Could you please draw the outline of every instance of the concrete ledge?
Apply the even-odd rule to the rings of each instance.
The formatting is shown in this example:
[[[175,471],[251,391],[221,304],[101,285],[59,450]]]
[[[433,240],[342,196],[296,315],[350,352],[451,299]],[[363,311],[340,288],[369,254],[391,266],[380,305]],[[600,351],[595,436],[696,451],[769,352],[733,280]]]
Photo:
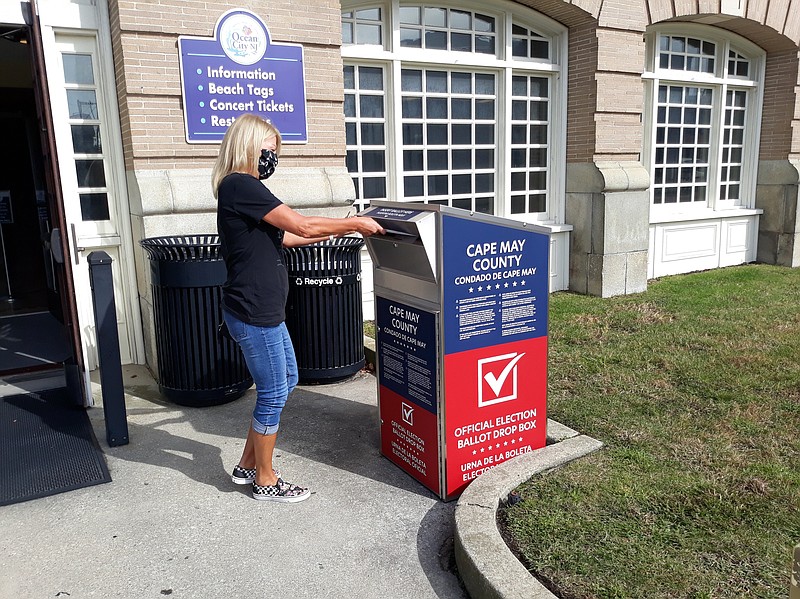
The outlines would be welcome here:
[[[216,214],[217,204],[211,188],[211,169],[138,169],[126,173],[128,191],[132,214],[140,216],[161,216],[171,214],[182,216],[187,214],[207,212]],[[336,216],[345,216],[355,199],[355,190],[352,179],[345,166],[337,167],[295,167],[281,166],[270,180],[268,188],[285,203],[297,210],[327,215],[333,210]]]
[[[571,163],[567,165],[567,193],[603,193],[627,191],[643,191],[648,189],[650,184],[649,172],[641,163],[632,161],[617,162],[613,161],[600,161],[596,163]]]
[[[548,440],[555,443],[503,463],[477,477],[464,491],[458,501],[455,512],[455,558],[459,573],[472,599],[557,599],[515,557],[502,538],[496,524],[497,510],[501,501],[516,487],[537,474],[549,471],[600,449],[602,442],[579,433],[548,419]]]
[[[375,340],[365,335],[364,334],[363,341],[364,345],[365,361],[367,364],[371,364],[376,368],[376,351]]]
[[[796,185],[800,179],[800,161],[791,159],[787,160],[762,160],[758,162],[757,185]]]

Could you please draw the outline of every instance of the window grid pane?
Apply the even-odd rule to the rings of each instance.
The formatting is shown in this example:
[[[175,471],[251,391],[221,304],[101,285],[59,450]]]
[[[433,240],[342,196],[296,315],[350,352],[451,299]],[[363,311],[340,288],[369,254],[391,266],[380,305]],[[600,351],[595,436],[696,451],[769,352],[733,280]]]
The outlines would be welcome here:
[[[383,36],[382,9],[378,7],[369,7],[353,11],[342,12],[341,16],[342,22],[342,43],[346,45],[383,45]]]
[[[94,85],[94,80],[92,58],[90,54],[62,54],[64,73],[64,79],[67,84],[83,84]]]
[[[496,55],[497,51],[495,18],[470,11],[428,6],[422,6],[421,13],[415,8],[401,9],[401,46],[484,54]]]
[[[729,90],[726,95],[725,118],[723,128],[722,159],[720,166],[720,200],[733,200],[737,205],[741,204],[741,186],[746,116],[747,92],[743,90]]]
[[[345,114],[347,162],[347,167],[353,179],[356,190],[355,210],[360,211],[368,207],[371,199],[387,199],[387,164],[385,90],[385,76],[384,69],[380,67],[359,65],[344,65]]]
[[[402,105],[422,106],[422,114],[403,113],[403,193],[405,201],[417,201],[447,205],[473,210],[494,210],[496,194],[497,86],[497,75],[436,69],[415,69],[405,68],[402,72]]]
[[[516,58],[520,58],[546,60],[550,60],[550,40],[537,32],[520,25],[514,24],[512,28],[512,55]]]
[[[715,62],[716,44],[696,38],[680,36],[671,36],[661,35],[659,43],[659,55],[658,66],[663,69],[682,71],[709,73],[713,74],[715,70]]]
[[[729,52],[728,65],[728,75],[734,77],[748,78],[750,74],[750,60],[743,56],[737,52],[730,50]]]
[[[72,132],[73,150],[73,159],[81,206],[81,217],[83,221],[103,221],[110,220],[109,192],[105,172],[105,158],[100,138],[101,122],[98,107],[98,92],[93,70],[91,54],[78,54],[65,52],[61,54],[66,89],[69,124]]]
[[[547,211],[547,197],[549,174],[549,164],[548,155],[550,100],[550,79],[546,77],[520,74],[514,74],[512,82],[512,107],[511,126],[512,130],[511,151],[511,214],[540,213]]]
[[[712,89],[691,86],[661,85],[659,89],[656,122],[656,141],[654,149],[655,156],[653,172],[653,204],[667,204],[705,202],[707,195],[711,130]]]

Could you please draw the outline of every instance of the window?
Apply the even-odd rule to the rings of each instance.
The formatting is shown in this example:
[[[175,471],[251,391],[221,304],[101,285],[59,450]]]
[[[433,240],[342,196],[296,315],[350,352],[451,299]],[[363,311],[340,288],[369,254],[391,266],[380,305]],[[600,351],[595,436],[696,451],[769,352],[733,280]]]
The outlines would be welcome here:
[[[549,92],[550,78],[537,76],[515,75],[512,82],[511,141],[511,214],[540,213],[546,210],[547,181],[548,169]]]
[[[470,11],[428,6],[400,6],[400,24],[399,29],[401,46],[407,47],[482,53],[494,55],[496,51],[496,43],[495,18]]]
[[[536,222],[555,222],[563,212],[564,140],[557,120],[564,119],[561,59],[565,30],[559,25],[531,11],[487,13],[452,5],[422,5],[393,1],[342,11],[347,165],[357,189],[356,207],[360,210],[376,199],[433,203]],[[358,27],[377,27],[379,32]]]
[[[685,202],[705,202],[708,182],[708,174],[711,143],[711,121],[713,89],[704,87],[671,85],[659,85],[658,99],[653,192],[654,204]]]
[[[342,34],[343,44],[381,45],[383,38],[383,30],[381,21],[382,17],[382,12],[380,8],[369,8],[360,10],[345,12],[342,13]]]
[[[492,214],[495,206],[495,145],[497,80],[494,74],[447,70],[406,68],[401,72],[403,197],[408,200],[423,198],[427,201]]]
[[[512,54],[515,58],[519,57],[546,60],[550,58],[550,41],[536,32],[516,24],[512,26]]]
[[[757,135],[762,86],[756,75],[764,53],[747,42],[721,37],[711,29],[689,28],[694,35],[687,35],[685,25],[678,35],[668,29],[659,31],[651,38],[653,71],[644,75],[653,81],[650,146],[645,150],[650,159],[652,178],[651,193],[653,209],[657,211],[707,209],[714,210],[753,206],[755,180],[755,153],[758,144]]]
[[[74,155],[74,164],[78,183],[82,220],[87,221],[108,221],[110,217],[104,154],[100,131],[101,127],[94,67],[91,54],[65,53],[61,54],[66,91],[69,121],[72,135]]]
[[[384,77],[383,68],[374,66],[349,65],[344,67],[344,83],[345,95],[344,102],[347,154],[347,167],[355,182],[357,197],[363,207],[367,205],[370,199],[382,199],[387,197],[387,158]]]

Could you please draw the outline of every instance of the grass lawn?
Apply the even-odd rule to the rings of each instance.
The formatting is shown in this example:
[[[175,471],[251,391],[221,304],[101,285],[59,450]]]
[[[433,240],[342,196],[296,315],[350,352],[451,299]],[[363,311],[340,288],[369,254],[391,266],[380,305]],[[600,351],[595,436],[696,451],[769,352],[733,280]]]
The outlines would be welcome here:
[[[526,566],[561,598],[787,598],[793,545],[800,543],[800,269],[748,265],[653,280],[644,294],[606,299],[563,293],[552,294],[550,303],[548,416],[607,445],[599,452],[554,472],[533,479],[519,488],[523,501],[500,512],[500,523]]]
[[[368,320],[364,322],[364,334],[372,339],[376,339],[375,320]]]

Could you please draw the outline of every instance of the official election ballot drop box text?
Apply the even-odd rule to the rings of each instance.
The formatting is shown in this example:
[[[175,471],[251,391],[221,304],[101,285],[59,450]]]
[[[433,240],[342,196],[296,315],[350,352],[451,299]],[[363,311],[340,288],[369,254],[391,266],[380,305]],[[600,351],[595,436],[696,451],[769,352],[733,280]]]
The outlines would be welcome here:
[[[361,215],[373,217],[387,232],[365,239],[374,265],[377,371],[381,445],[383,454],[442,498],[453,499],[479,474],[513,457],[545,446],[546,434],[547,343],[549,234],[537,226],[443,206],[374,201]]]

